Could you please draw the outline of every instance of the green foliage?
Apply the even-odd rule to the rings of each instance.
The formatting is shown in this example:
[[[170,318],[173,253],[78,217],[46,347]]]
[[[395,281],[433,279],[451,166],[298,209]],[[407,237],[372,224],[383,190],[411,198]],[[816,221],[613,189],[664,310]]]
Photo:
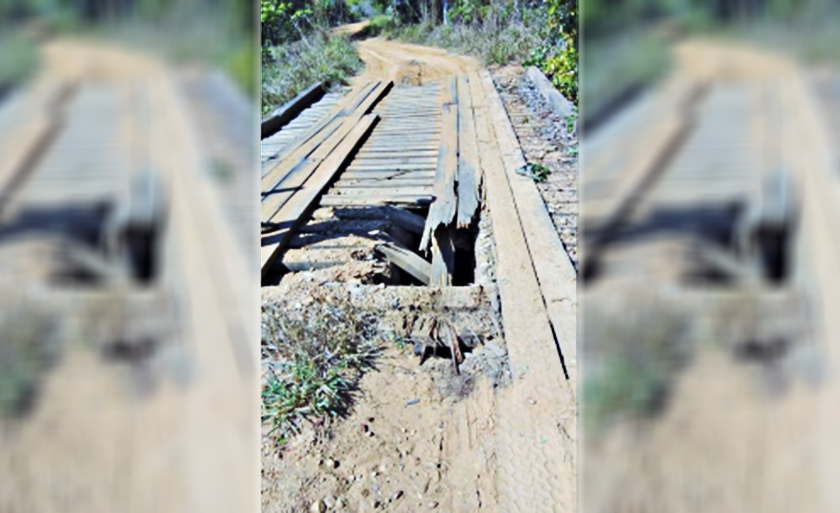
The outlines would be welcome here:
[[[617,317],[589,311],[583,318],[587,335],[588,366],[584,379],[583,401],[584,407],[583,421],[588,434],[598,435],[611,420],[622,416],[645,417],[656,413],[663,405],[669,389],[677,374],[688,362],[691,355],[686,320],[664,304],[638,303],[637,309]]]
[[[486,64],[509,64],[515,62],[522,63],[527,59],[532,49],[540,44],[541,37],[546,19],[544,6],[522,8],[518,14],[513,10],[514,3],[507,1],[494,1],[484,4],[475,0],[454,2],[449,12],[449,24],[443,25],[428,18],[422,22],[400,27],[392,32],[389,36],[411,43],[442,47],[458,53],[476,56]]]
[[[355,307],[345,298],[323,296],[318,298],[306,309],[285,304],[264,305],[262,315],[262,339],[265,373],[262,389],[262,421],[271,427],[271,433],[282,443],[299,431],[302,424],[306,419],[336,417],[346,412],[352,401],[352,395],[363,372],[372,367],[386,339],[380,330],[378,316]]]
[[[579,118],[577,106],[575,106],[573,113],[566,117],[565,120],[567,133],[572,133],[574,130],[575,123]]]
[[[550,79],[553,85],[570,101],[577,103],[579,75],[578,70],[578,27],[577,4],[576,0],[549,0],[547,14],[547,25],[542,35],[542,42],[533,48],[525,64],[536,66],[543,70]]]
[[[3,89],[18,85],[30,77],[37,70],[40,57],[33,41],[22,34],[12,33],[8,35],[0,35],[0,94]]]
[[[0,315],[0,376],[0,415],[16,415],[24,412],[40,380],[47,369],[55,363],[59,349],[55,319],[29,305],[3,305]]]
[[[321,32],[314,33],[301,40],[271,47],[264,47],[262,54],[262,114],[267,113],[295,97],[301,91],[318,81],[340,84],[356,73],[363,65],[356,50],[346,37],[330,34],[326,29]]]
[[[533,163],[527,163],[515,171],[518,172],[517,173],[531,178],[537,182],[544,182],[551,173],[551,170],[542,165]]]
[[[670,63],[670,55],[667,47],[660,35],[647,31],[638,30],[624,32],[615,37],[587,40],[587,47],[583,59],[583,72],[585,76],[582,112],[587,116],[600,112],[604,107],[630,90],[652,83],[666,72]]]

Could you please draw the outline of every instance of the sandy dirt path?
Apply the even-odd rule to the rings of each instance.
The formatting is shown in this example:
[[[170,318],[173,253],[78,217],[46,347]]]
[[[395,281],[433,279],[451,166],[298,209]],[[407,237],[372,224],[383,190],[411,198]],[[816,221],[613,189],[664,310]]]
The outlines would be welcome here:
[[[402,84],[421,85],[436,81],[445,77],[479,70],[481,66],[477,59],[450,53],[443,49],[396,42],[378,38],[370,38],[358,43],[359,55],[366,65],[362,73],[353,78],[353,85],[373,80],[393,80],[396,85]]]

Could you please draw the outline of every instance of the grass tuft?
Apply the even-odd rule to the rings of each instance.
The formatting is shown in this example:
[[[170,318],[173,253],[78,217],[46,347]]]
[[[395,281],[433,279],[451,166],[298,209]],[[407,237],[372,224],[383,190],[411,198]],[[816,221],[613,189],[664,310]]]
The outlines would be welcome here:
[[[262,420],[271,427],[270,432],[282,444],[291,436],[299,432],[304,421],[343,416],[352,404],[352,396],[364,371],[372,369],[387,337],[382,333],[378,316],[351,305],[349,300],[322,295],[305,307],[277,303],[264,305],[262,315],[262,341],[265,371],[262,392]]]
[[[315,82],[322,81],[334,84],[344,83],[363,66],[356,50],[347,37],[333,34],[323,30],[298,41],[263,49],[262,66],[262,110],[263,116],[287,102]]]
[[[625,416],[643,418],[657,413],[663,405],[670,387],[678,371],[686,365],[690,356],[685,320],[675,312],[671,312],[663,305],[657,306],[651,303],[620,316],[606,315],[591,311],[584,316],[587,351],[587,367],[584,379],[584,421],[587,432],[597,435],[615,418]]]
[[[57,325],[54,318],[30,305],[3,305],[0,309],[0,416],[17,416],[26,412],[32,401],[42,375],[56,362],[59,351],[57,333]]]

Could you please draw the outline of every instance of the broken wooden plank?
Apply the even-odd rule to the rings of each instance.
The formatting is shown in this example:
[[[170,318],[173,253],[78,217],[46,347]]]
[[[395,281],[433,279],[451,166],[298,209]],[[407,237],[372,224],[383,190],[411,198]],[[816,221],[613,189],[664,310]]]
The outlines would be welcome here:
[[[457,81],[453,76],[447,82],[442,94],[442,113],[443,133],[440,143],[434,190],[435,200],[430,207],[429,213],[420,246],[420,250],[425,250],[429,247],[430,239],[439,225],[449,225],[455,216],[457,199],[455,188],[458,165],[458,113],[457,104],[458,100]]]
[[[317,199],[323,192],[332,180],[337,172],[344,166],[352,153],[369,133],[379,118],[377,114],[368,114],[361,118],[352,130],[322,163],[307,182],[305,187],[286,203],[271,220],[283,228],[268,238],[264,237],[261,249],[261,275],[265,275],[275,260],[287,245],[293,233],[303,222],[305,217],[317,204]]]
[[[459,113],[458,134],[457,214],[457,228],[468,228],[471,224],[479,205],[480,172],[472,102],[467,76],[458,76],[458,109]]]
[[[430,285],[437,286],[451,286],[453,281],[455,248],[452,233],[455,227],[449,226],[438,226],[434,234],[432,242],[432,263],[431,280]]]
[[[418,255],[406,249],[393,244],[386,243],[377,246],[376,250],[392,263],[405,271],[417,279],[425,285],[429,285],[431,277],[431,264],[423,259]]]
[[[299,94],[294,98],[274,111],[265,119],[261,123],[261,139],[264,139],[278,132],[286,125],[300,115],[302,111],[309,107],[323,97],[326,91],[325,83],[319,81],[313,84]]]

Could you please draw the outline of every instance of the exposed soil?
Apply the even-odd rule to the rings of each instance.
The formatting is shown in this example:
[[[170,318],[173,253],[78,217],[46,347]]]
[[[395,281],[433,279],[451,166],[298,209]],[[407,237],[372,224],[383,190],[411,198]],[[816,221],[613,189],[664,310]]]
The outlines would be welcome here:
[[[371,38],[358,43],[359,56],[367,64],[362,73],[353,78],[352,85],[374,80],[393,80],[395,84],[423,85],[451,75],[461,74],[480,69],[480,63],[474,58],[450,53],[442,49],[395,42],[379,38]]]
[[[560,118],[544,100],[525,76],[523,67],[516,65],[491,69],[491,73],[505,105],[527,162],[543,165],[551,171],[545,181],[536,183],[560,237],[575,267],[578,263],[578,181],[577,136],[566,127],[566,120]]]

